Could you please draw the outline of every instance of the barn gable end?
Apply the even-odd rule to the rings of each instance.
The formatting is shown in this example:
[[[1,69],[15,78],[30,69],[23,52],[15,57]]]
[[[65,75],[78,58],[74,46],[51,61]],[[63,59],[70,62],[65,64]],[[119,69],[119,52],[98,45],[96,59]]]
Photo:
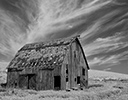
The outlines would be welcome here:
[[[69,88],[73,87],[77,87],[78,83],[79,84],[83,87],[87,87],[88,85],[88,72],[89,68],[84,52],[80,42],[78,38],[76,38],[75,41],[72,42],[70,46],[69,61],[68,68],[69,66],[69,78],[68,76],[69,80],[69,84],[68,86]]]

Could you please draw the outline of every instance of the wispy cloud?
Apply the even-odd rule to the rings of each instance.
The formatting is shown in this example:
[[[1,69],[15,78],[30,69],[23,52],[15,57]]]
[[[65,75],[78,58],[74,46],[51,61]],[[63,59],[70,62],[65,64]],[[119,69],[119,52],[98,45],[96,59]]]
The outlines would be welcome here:
[[[78,1],[70,0],[72,1],[68,1],[68,2],[65,6],[63,3],[59,5],[57,1],[53,2],[48,2],[50,1],[45,2],[41,2],[40,9],[39,17],[37,18],[37,22],[33,29],[29,34],[28,37],[28,41],[30,42],[41,36],[41,37],[45,36],[44,37],[49,33],[54,33],[57,31],[69,29],[81,24],[82,23],[84,22],[85,23],[87,19],[87,15],[90,14],[104,6],[110,3],[112,1],[110,0],[109,0],[105,2],[99,2],[99,0],[95,0],[86,4],[82,5],[82,7],[78,9],[77,10],[77,6],[76,6]],[[99,23],[99,22],[95,24],[97,25],[92,26],[92,28],[90,29],[88,28],[86,32],[89,34],[96,29],[96,28]],[[71,7],[71,4],[75,4],[73,5]],[[84,19],[81,17],[84,16]],[[62,7],[63,5],[64,7],[64,8]],[[38,34],[37,32],[38,30]],[[97,3],[98,2],[100,3]]]
[[[61,0],[60,2],[57,0],[50,1],[52,0],[36,0],[38,1],[32,0],[28,0],[14,1],[16,0],[8,1],[0,0],[0,52],[3,53],[7,54],[14,55],[20,47],[21,47],[26,43],[30,43],[36,41],[34,40],[38,41],[38,38],[42,38],[42,42],[43,41],[47,40],[46,36],[51,33],[57,33],[55,32],[59,30],[59,31],[63,30],[70,29],[79,25],[87,20],[87,15],[91,14],[92,13],[110,3],[113,0],[109,0],[101,2],[100,0],[94,0],[87,2],[83,1],[83,2],[78,1],[80,0],[76,0],[65,1]],[[93,33],[97,26],[100,26],[100,21],[96,23],[91,27],[89,27],[86,32],[89,36],[92,31]]]
[[[105,38],[97,38],[96,40],[89,44],[84,46],[84,50],[85,50],[87,56],[89,56],[101,53],[106,53],[114,51],[116,51],[123,48],[128,47],[128,42],[122,42],[122,38],[123,39],[126,37],[124,36],[119,33],[115,34],[117,35],[107,37]]]
[[[81,34],[81,38],[88,61],[91,66],[100,65],[106,65],[110,66],[112,65],[119,64],[123,60],[127,60],[128,56],[126,51],[121,51],[118,55],[118,51],[128,47],[128,43],[127,39],[126,34],[124,36],[124,30],[127,30],[127,15],[128,17],[127,9],[122,7],[126,3],[117,3],[118,0],[51,0],[17,0],[10,0],[12,1],[4,0],[0,0],[0,53],[6,55],[10,55],[14,56],[18,49],[22,47],[25,43],[31,43],[37,41],[44,41],[49,39],[53,37],[54,38],[61,36],[64,37],[65,35],[70,36],[76,34]],[[120,26],[124,28],[120,29]],[[87,45],[86,41],[89,43]],[[117,29],[119,26],[119,30]],[[70,30],[72,31],[65,31]]]
[[[92,66],[99,65],[101,62],[105,57],[96,57],[90,60],[89,61],[89,65]]]
[[[91,67],[96,66],[100,66],[105,65],[107,67],[120,64],[122,60],[123,61],[126,61],[124,60],[128,61],[128,51],[125,51],[119,54],[111,55],[108,56],[106,55],[99,57],[101,56],[94,57],[93,59],[89,60],[89,64]]]
[[[106,65],[107,67],[110,66],[117,65],[121,63],[121,61],[128,61],[128,53],[127,49],[124,48],[128,48],[128,41],[122,41],[125,40],[127,38],[126,35],[125,35],[122,33],[116,33],[115,35],[106,37],[104,38],[98,38],[94,41],[89,44],[88,44],[84,46],[85,54],[88,56],[86,57],[91,57],[91,59],[89,59],[89,63],[91,67],[95,66],[99,66]],[[121,52],[119,52],[119,50],[124,50]],[[100,55],[101,54],[103,55]]]

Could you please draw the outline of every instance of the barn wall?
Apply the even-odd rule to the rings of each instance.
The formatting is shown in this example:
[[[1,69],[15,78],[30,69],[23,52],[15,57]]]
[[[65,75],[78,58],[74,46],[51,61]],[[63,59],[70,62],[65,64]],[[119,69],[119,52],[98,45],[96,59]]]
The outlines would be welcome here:
[[[82,51],[79,45],[78,44],[79,52],[80,57],[79,55],[80,59],[79,57],[81,70],[82,73],[81,74],[81,81],[82,79],[81,83],[82,82],[81,86],[82,84],[82,87],[87,87],[88,85],[88,70],[87,66],[85,62],[85,60],[83,56]],[[83,67],[85,70],[85,75],[82,74],[83,73]]]
[[[69,84],[69,88],[71,88],[75,85],[73,85],[74,81],[74,74],[73,67],[73,63],[72,58],[73,60],[72,53],[72,46],[70,46],[69,57],[69,69],[68,67],[69,71],[69,82],[68,80]]]
[[[88,71],[87,66],[85,62],[85,59],[84,59],[82,51],[80,46],[77,41],[74,41],[71,46],[71,54],[70,54],[72,57],[71,56],[72,60],[71,64],[72,66],[71,71],[72,75],[71,73],[72,77],[72,80],[71,78],[72,82],[72,84],[71,82],[72,86],[76,86],[74,87],[78,86],[77,81],[77,77],[80,76],[80,78],[82,86],[87,87],[88,83]],[[83,75],[83,67],[85,70],[85,75]]]
[[[7,87],[12,88],[13,88],[16,87],[14,88],[18,87],[18,76],[19,76],[18,72],[14,71],[10,71],[12,72],[8,72],[7,75]]]
[[[61,90],[65,90],[66,88],[66,64],[64,64],[62,65],[61,74]]]
[[[53,75],[56,76],[61,76],[61,66],[55,66],[54,70],[53,71]]]
[[[72,76],[73,74],[72,81],[72,87],[78,87],[77,80],[78,82],[77,77],[79,76],[80,77],[81,68],[80,67],[80,58],[79,60],[80,56],[79,58],[80,55],[79,54],[80,50],[78,45],[77,42],[74,41],[71,46],[72,50],[71,48],[72,62]]]
[[[53,89],[53,70],[39,70],[39,72],[37,74],[37,90],[46,90]]]
[[[81,73],[82,87],[87,87],[88,85],[88,69],[86,64],[85,61],[82,51],[79,45],[76,45],[79,47],[77,47],[79,50],[78,55],[80,55],[79,58],[79,62],[81,63],[79,63],[81,67],[81,72],[83,72],[82,70],[84,67],[85,71],[85,75],[84,75]],[[76,41],[76,43],[77,43],[77,42]]]
[[[50,69],[43,70],[39,70],[39,72],[37,74],[37,90],[45,90],[54,89],[54,76],[60,76],[61,78],[61,87],[62,85],[61,89],[63,89],[62,81],[63,77],[62,79],[61,74],[62,76],[61,71],[61,66],[56,66],[54,70],[48,70]]]
[[[61,72],[61,89],[64,90],[67,88],[69,88],[69,84],[70,83],[66,82],[66,75],[68,75],[66,72],[66,67],[67,68],[68,68],[67,70],[69,70],[69,55],[69,51],[67,51],[66,55],[63,62]],[[69,76],[67,77],[69,80]]]

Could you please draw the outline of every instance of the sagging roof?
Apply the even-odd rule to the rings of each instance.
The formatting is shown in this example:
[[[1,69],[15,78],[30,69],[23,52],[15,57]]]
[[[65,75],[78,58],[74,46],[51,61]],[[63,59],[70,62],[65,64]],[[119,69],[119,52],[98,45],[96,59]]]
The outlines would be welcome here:
[[[21,50],[34,49],[42,48],[49,47],[53,47],[57,46],[68,45],[69,44],[77,38],[75,37],[71,38],[68,38],[60,39],[49,41],[43,42],[39,42],[35,43],[27,44],[21,48]]]
[[[54,67],[62,64],[64,60],[64,58],[69,49],[69,45],[74,41],[77,40],[79,43],[81,47],[82,49],[82,47],[77,37],[73,37],[73,38],[66,39],[52,40],[54,41],[45,42],[41,42],[37,43],[27,44],[20,49],[14,58],[10,63],[8,67],[9,68],[15,68],[19,69],[30,68],[37,68],[37,67],[41,69],[53,69]],[[86,61],[85,61],[87,65],[87,66],[89,70],[89,67],[87,61]],[[84,54],[84,51],[83,53],[85,60],[87,59],[86,58]]]

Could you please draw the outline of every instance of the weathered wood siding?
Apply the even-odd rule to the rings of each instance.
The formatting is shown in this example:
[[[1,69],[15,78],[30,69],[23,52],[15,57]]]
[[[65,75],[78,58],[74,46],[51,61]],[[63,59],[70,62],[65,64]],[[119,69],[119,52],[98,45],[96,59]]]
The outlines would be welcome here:
[[[76,72],[77,68],[75,67],[77,67],[76,62],[75,63],[76,58],[74,54],[75,51],[76,53],[76,45],[74,41],[71,46],[71,59],[72,57],[71,62],[72,66],[71,64],[72,68],[71,66],[71,87],[75,87],[76,85]]]
[[[35,68],[24,68],[21,72],[20,70],[19,74],[36,74],[38,72],[39,68],[33,67]]]
[[[85,62],[84,55],[83,57],[82,51],[80,45],[76,45],[79,46],[76,48],[79,48],[79,53],[78,51],[79,58],[79,62],[81,63],[79,63],[81,67],[82,67],[81,70],[82,73],[82,69],[83,67],[85,70],[85,75],[81,75],[81,79],[82,81],[83,87],[86,87],[87,89],[88,83],[88,70],[87,66]]]
[[[64,61],[62,65],[61,72],[61,89],[64,90],[66,89],[66,84],[69,84],[67,83],[66,82],[66,68],[67,66],[69,71],[69,51],[67,51],[67,53],[64,59]],[[69,80],[69,75],[68,78]],[[68,86],[68,88],[69,88],[69,87]]]
[[[87,87],[88,85],[88,71],[87,66],[85,62],[85,59],[84,59],[82,51],[80,46],[77,41],[74,41],[71,46],[70,53],[70,60],[71,58],[70,63],[71,63],[69,67],[70,67],[70,79],[71,77],[70,82],[71,80],[70,85],[71,85],[70,88],[73,87],[74,87],[78,86],[77,81],[77,76],[80,76],[81,84],[83,87]],[[85,70],[85,75],[83,75],[82,68],[86,69]]]
[[[37,90],[46,90],[53,89],[53,82],[54,84],[53,79],[53,70],[39,70],[39,72],[37,74]]]
[[[54,70],[53,71],[53,75],[56,76],[61,76],[61,66],[55,66]]]
[[[18,72],[14,71],[10,71],[12,72],[8,72],[7,75],[7,87],[11,87],[14,88],[18,87],[18,76],[19,76]]]

